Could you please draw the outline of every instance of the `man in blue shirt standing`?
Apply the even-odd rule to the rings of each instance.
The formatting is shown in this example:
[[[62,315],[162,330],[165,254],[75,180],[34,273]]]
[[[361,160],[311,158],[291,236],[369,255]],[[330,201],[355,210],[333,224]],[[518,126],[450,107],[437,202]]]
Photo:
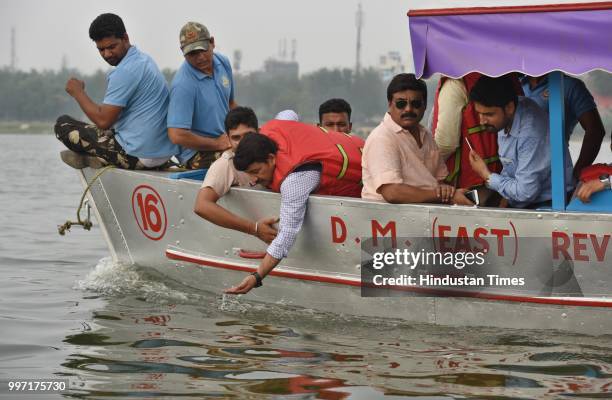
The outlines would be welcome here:
[[[574,176],[578,178],[582,169],[592,164],[597,156],[605,135],[605,130],[603,124],[592,95],[581,80],[564,74],[563,78],[565,106],[565,134],[568,141],[578,121],[584,131],[584,137],[579,157],[574,166]],[[537,77],[525,76],[521,81],[525,96],[533,100],[548,113],[549,108],[548,101],[549,94],[548,85],[548,75]]]
[[[237,105],[234,100],[234,88],[232,70],[228,58],[214,51],[215,41],[205,26],[196,22],[189,22],[180,29],[180,44],[185,60],[175,75],[171,87],[167,124],[169,137],[172,142],[181,146],[181,151],[178,157],[179,161],[188,168],[193,169],[208,168],[219,153],[231,147],[227,135],[224,135],[224,122],[226,114]]]
[[[536,208],[546,205],[552,199],[551,190],[550,141],[547,114],[530,98],[516,96],[512,81],[508,76],[493,78],[482,76],[470,92],[470,100],[475,103],[475,109],[480,118],[480,122],[488,130],[498,132],[499,157],[503,167],[500,174],[490,172],[482,157],[473,150],[470,153],[470,164],[475,172],[485,179],[487,187],[496,191],[507,200],[510,206],[518,208]],[[573,189],[572,166],[568,150],[566,149],[565,178],[567,183],[566,192]]]
[[[59,117],[55,126],[56,137],[70,149],[78,153],[86,153],[122,168],[131,169],[146,169],[160,167],[179,151],[179,147],[171,142],[168,137],[165,123],[169,98],[169,94],[165,80],[152,58],[131,45],[124,24],[120,17],[114,14],[106,13],[99,16],[90,24],[89,36],[95,42],[100,54],[109,65],[116,67],[107,77],[107,90],[102,104],[94,103],[86,93],[84,82],[75,78],[70,78],[66,85],[66,90],[76,101],[93,124],[78,121],[66,115]]]

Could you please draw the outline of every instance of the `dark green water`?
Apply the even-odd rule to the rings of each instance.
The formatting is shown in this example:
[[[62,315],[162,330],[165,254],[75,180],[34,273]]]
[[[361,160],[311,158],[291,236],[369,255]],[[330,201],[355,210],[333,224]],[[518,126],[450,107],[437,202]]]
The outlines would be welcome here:
[[[499,399],[612,398],[612,337],[490,329],[459,329],[323,314],[315,311],[266,306],[182,288],[129,266],[113,264],[97,226],[89,233],[77,227],[63,238],[56,234],[56,226],[73,217],[81,192],[76,173],[59,162],[58,151],[62,148],[51,135],[1,135],[0,212],[0,379],[68,377],[71,389],[63,395],[78,398],[213,398],[236,399],[280,398],[303,399],[494,398]],[[43,398],[47,396],[0,394],[10,398]]]

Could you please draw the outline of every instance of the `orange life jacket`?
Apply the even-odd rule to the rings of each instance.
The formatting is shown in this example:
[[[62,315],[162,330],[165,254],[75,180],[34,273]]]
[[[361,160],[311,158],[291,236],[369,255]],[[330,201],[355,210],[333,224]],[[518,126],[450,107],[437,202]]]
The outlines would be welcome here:
[[[599,163],[583,168],[580,174],[580,181],[586,182],[592,180],[599,179],[600,176],[605,175],[612,175],[612,164],[608,165],[608,164]]]
[[[462,113],[461,134],[460,142],[456,151],[447,159],[446,164],[449,171],[446,182],[457,187],[468,188],[484,185],[484,181],[479,175],[473,171],[469,161],[469,155],[470,149],[465,141],[467,137],[475,152],[482,157],[491,172],[498,173],[502,171],[502,165],[499,161],[497,139],[497,132],[488,131],[480,123],[479,117],[474,108],[474,103],[470,101],[463,109]],[[433,121],[432,132],[435,137],[438,120],[439,100],[440,90],[443,84],[448,78],[442,76],[436,93],[433,112]],[[466,75],[463,79],[468,95],[482,74],[474,72]]]
[[[331,131],[327,132],[315,126],[294,121],[272,120],[267,123],[261,128],[260,132],[275,141],[278,147],[275,169],[272,182],[268,188],[279,193],[281,184],[288,175],[300,166],[311,163],[320,163],[322,167],[321,180],[316,194],[356,197],[360,197],[362,187],[361,154],[365,143],[363,139],[348,134]]]

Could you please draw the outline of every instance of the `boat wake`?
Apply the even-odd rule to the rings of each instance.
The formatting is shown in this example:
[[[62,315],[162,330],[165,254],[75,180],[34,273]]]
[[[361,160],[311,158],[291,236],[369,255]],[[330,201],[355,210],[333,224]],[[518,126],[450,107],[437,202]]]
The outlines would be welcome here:
[[[105,257],[100,260],[92,271],[82,280],[76,282],[74,288],[78,290],[89,291],[95,292],[107,296],[117,297],[130,295],[140,298],[148,302],[160,304],[178,303],[182,304],[195,302],[201,300],[201,296],[194,293],[187,293],[179,289],[170,287],[153,276],[136,266],[119,263],[114,261],[109,257]]]
[[[171,280],[154,272],[151,268],[142,267],[115,262],[109,256],[100,259],[94,269],[89,272],[85,278],[75,283],[74,289],[94,293],[114,299],[131,298],[140,300],[151,305],[172,305],[197,306],[206,305],[206,314],[231,315],[241,318],[248,317],[261,322],[274,323],[280,321],[291,322],[311,328],[322,328],[331,322],[343,326],[377,327],[384,325],[388,330],[401,326],[405,329],[410,326],[414,328],[415,324],[405,324],[398,321],[379,318],[330,313],[319,310],[298,307],[287,304],[281,300],[274,304],[259,302],[248,297],[236,296],[200,291]]]

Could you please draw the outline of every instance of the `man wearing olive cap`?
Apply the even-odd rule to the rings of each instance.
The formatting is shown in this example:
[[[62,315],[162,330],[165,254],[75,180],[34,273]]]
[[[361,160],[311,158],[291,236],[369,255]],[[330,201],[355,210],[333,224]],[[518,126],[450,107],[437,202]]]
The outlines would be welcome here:
[[[216,154],[230,148],[230,144],[224,132],[224,119],[229,110],[237,106],[234,100],[234,86],[231,66],[228,58],[214,51],[215,41],[205,26],[196,22],[187,22],[180,31],[180,46],[185,60],[176,73],[171,86],[167,123],[169,136],[172,142],[181,146],[181,151],[178,156],[179,161],[188,168],[194,169],[207,168],[215,159]]]

